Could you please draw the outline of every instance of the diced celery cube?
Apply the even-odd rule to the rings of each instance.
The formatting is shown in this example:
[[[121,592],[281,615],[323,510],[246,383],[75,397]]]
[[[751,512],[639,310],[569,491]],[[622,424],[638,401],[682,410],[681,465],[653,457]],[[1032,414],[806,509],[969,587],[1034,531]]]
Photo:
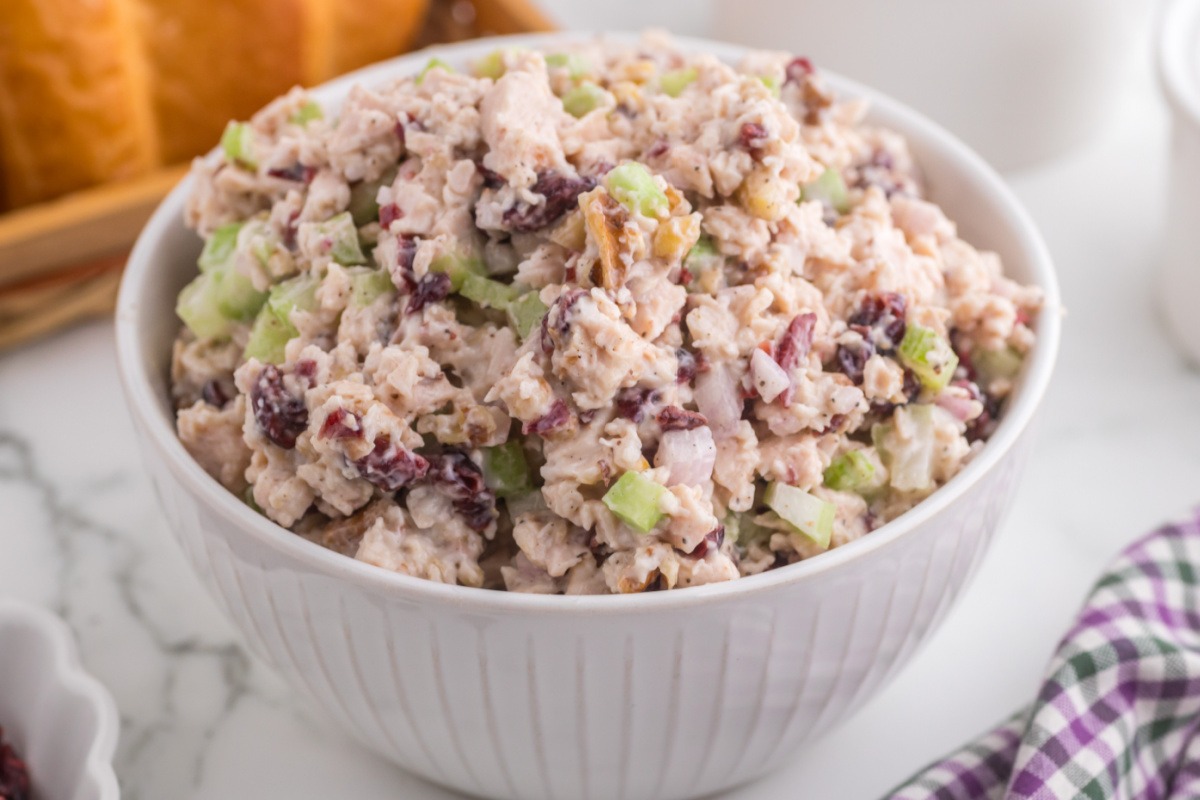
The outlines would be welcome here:
[[[693,68],[684,68],[665,72],[660,78],[660,87],[664,93],[672,97],[677,97],[692,83],[698,78],[697,70]]]
[[[320,278],[313,276],[303,275],[283,282],[272,287],[269,294],[267,305],[271,312],[280,319],[286,321],[290,319],[291,312],[297,308],[303,311],[312,311],[317,307],[316,291],[320,283]]]
[[[219,312],[230,320],[247,321],[253,318],[268,298],[268,293],[256,290],[250,279],[234,270],[231,263],[222,270],[211,273],[215,283],[215,296]]]
[[[285,348],[290,339],[299,334],[298,330],[285,318],[281,319],[268,304],[261,309],[251,330],[244,352],[244,358],[255,358],[263,362],[277,364],[284,362]]]
[[[451,289],[456,292],[460,291],[467,276],[472,274],[481,276],[485,275],[485,269],[480,259],[468,253],[460,251],[444,253],[434,258],[430,265],[429,269],[434,272],[442,272],[448,274],[451,280]]]
[[[863,450],[851,450],[834,459],[824,473],[824,484],[837,491],[850,491],[859,492],[873,486],[875,475],[875,466]]]
[[[665,216],[669,210],[669,201],[664,191],[656,184],[652,175],[646,167],[636,162],[626,162],[611,170],[606,177],[606,185],[611,195],[630,210],[648,217]]]
[[[350,270],[351,292],[351,304],[356,307],[364,307],[371,304],[382,295],[394,291],[395,287],[389,274],[383,270],[359,267]]]
[[[255,153],[253,130],[248,123],[232,121],[227,124],[221,139],[221,146],[227,160],[238,165],[250,170],[257,170],[257,159]]]
[[[779,82],[774,76],[760,76],[759,80],[768,90],[776,98],[780,97],[781,93]]]
[[[720,268],[724,263],[724,256],[718,251],[710,236],[702,235],[696,243],[688,252],[684,259],[684,266],[695,275],[715,268]]]
[[[212,269],[225,266],[230,260],[236,251],[238,235],[244,223],[236,222],[223,225],[214,230],[207,240],[198,261],[200,272],[207,272]]]
[[[504,60],[505,50],[498,49],[493,51],[472,64],[472,69],[474,76],[482,78],[490,78],[494,80],[498,79],[503,76],[505,69]]]
[[[1022,363],[1022,356],[1011,347],[1006,346],[998,350],[986,350],[978,347],[971,352],[971,360],[981,379],[986,382],[998,379],[1013,379],[1019,371]]]
[[[840,214],[844,214],[850,209],[850,205],[846,186],[842,177],[835,169],[828,168],[821,176],[814,181],[802,187],[800,201],[820,201]]]
[[[440,69],[448,73],[452,73],[456,70],[443,60],[435,57],[429,60],[416,77],[415,82],[418,85],[422,84],[425,78],[429,72],[435,69]]]
[[[504,310],[519,296],[519,289],[482,276],[474,273],[469,273],[464,276],[458,293],[481,306]]]
[[[935,407],[927,404],[910,404],[896,410],[895,419],[903,418],[904,426],[898,426],[896,422],[880,423],[873,426],[871,431],[872,441],[884,465],[888,467],[890,485],[897,490],[906,492],[927,491],[934,487],[933,474],[933,461],[935,442],[934,419]],[[901,428],[910,434],[908,438],[901,439],[897,428]]]
[[[528,492],[533,488],[530,471],[522,445],[518,440],[511,440],[504,444],[483,449],[483,471],[485,484],[500,497],[518,495]]]
[[[299,126],[303,126],[311,121],[323,119],[324,115],[321,107],[316,101],[308,100],[298,109],[293,114],[290,119],[292,123]]]
[[[509,304],[507,311],[510,325],[515,329],[523,342],[531,333],[540,326],[542,320],[548,310],[536,291],[530,291],[517,298]]]
[[[361,227],[379,220],[379,206],[377,198],[381,187],[392,184],[398,171],[397,167],[393,166],[388,169],[377,179],[373,181],[361,181],[351,185],[348,210],[355,225]]]
[[[583,56],[576,53],[556,53],[545,56],[546,65],[550,68],[566,68],[569,77],[573,80],[578,80],[590,73],[592,69],[590,62]]]
[[[359,242],[357,228],[349,211],[344,211],[316,226],[317,234],[329,241],[330,255],[334,261],[344,266],[361,265],[366,261]]]
[[[591,111],[604,105],[607,99],[606,92],[594,83],[586,82],[573,88],[562,96],[563,109],[576,118],[581,118]]]
[[[898,349],[900,359],[917,377],[922,385],[929,390],[935,392],[947,387],[960,361],[948,342],[931,329],[909,324]]]
[[[661,499],[668,491],[665,487],[640,473],[631,471],[625,473],[608,489],[602,500],[609,510],[634,530],[640,533],[647,533],[653,529],[663,515],[659,507]]]
[[[796,487],[780,482],[773,482],[768,485],[764,498],[765,504],[774,511],[784,521],[825,550],[829,547],[837,508],[832,504]]]
[[[216,339],[228,336],[232,328],[232,322],[218,309],[217,296],[217,279],[211,274],[202,274],[182,289],[177,299],[176,312],[190,330],[200,339]]]

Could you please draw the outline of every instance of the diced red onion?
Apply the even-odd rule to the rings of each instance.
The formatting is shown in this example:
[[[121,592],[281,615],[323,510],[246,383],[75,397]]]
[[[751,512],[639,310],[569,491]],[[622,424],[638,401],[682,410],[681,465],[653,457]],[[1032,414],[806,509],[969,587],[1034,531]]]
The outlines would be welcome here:
[[[769,403],[790,388],[791,382],[787,372],[769,355],[761,349],[755,349],[750,360],[752,383],[764,402]]]
[[[714,364],[707,372],[699,373],[695,380],[694,398],[698,409],[706,418],[714,436],[718,440],[733,435],[742,416],[743,404],[740,387],[727,366]]]
[[[979,416],[982,410],[982,403],[968,396],[951,391],[940,393],[934,402],[960,421],[966,422]]]
[[[698,486],[711,478],[716,458],[716,447],[711,430],[707,427],[702,426],[689,430],[673,430],[665,432],[662,436],[655,459],[655,465],[669,468],[668,485],[682,484]]]

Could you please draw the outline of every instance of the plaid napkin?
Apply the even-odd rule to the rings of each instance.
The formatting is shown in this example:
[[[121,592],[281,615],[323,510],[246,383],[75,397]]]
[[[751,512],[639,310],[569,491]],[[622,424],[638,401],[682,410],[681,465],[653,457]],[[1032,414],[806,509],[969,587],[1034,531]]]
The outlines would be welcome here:
[[[1035,703],[996,729],[926,769],[887,795],[890,800],[1028,800],[1200,798],[1200,623],[1200,511],[1186,521],[1161,528],[1127,549],[1097,584],[1073,627],[1061,642]]]

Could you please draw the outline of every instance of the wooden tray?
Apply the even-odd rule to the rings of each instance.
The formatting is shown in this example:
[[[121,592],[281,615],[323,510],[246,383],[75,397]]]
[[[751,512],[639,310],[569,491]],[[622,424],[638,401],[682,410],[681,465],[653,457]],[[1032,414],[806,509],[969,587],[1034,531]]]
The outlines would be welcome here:
[[[163,197],[187,172],[186,164],[163,169],[135,180],[98,186],[45,203],[0,215],[0,349],[16,345],[85,318],[111,312],[120,275],[130,248],[142,226]],[[528,0],[434,0],[416,47],[489,35],[554,30],[552,22]]]

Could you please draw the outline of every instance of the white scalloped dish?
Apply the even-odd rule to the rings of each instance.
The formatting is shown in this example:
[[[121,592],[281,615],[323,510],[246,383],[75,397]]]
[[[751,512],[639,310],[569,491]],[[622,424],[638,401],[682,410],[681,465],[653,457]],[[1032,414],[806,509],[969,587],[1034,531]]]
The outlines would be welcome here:
[[[0,598],[0,723],[7,738],[27,763],[37,800],[118,800],[120,793],[111,762],[119,731],[117,709],[109,691],[82,669],[72,635],[62,620],[40,608]]]

